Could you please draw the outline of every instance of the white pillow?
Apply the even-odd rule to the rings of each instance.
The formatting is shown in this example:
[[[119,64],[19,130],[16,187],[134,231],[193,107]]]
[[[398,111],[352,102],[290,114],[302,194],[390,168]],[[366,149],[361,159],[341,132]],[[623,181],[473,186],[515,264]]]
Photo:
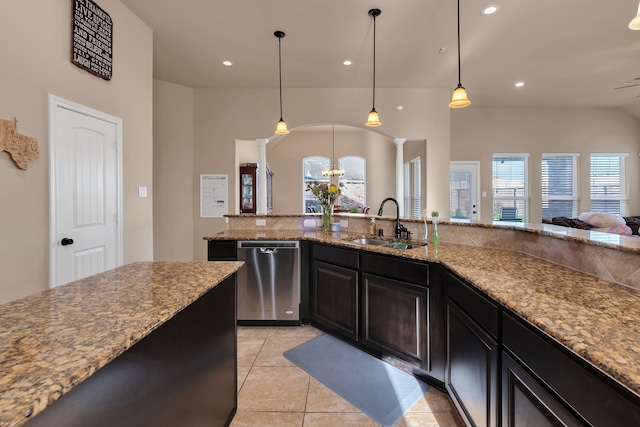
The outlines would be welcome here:
[[[624,226],[626,223],[624,219],[620,215],[598,212],[587,212],[579,214],[578,218],[593,227],[603,228],[606,227]]]

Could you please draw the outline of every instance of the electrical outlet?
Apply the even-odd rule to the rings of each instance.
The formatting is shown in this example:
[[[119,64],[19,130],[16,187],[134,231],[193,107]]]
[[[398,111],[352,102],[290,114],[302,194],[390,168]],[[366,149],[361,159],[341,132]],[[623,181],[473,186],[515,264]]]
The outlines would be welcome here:
[[[344,219],[341,219],[340,222],[340,227],[343,228],[348,228],[348,220]]]
[[[266,226],[266,219],[256,219],[256,225],[259,226]]]
[[[139,189],[139,198],[146,198],[147,196],[147,187],[145,186],[140,186]]]

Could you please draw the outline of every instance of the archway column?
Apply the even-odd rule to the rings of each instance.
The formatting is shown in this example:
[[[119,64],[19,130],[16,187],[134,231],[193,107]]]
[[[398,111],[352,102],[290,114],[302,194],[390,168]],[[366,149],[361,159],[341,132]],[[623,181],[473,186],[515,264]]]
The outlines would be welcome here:
[[[268,139],[255,139],[258,145],[259,153],[257,187],[258,187],[257,198],[257,214],[261,214],[263,215],[267,214],[267,188],[266,145],[269,141]]]
[[[393,142],[396,146],[396,199],[398,203],[399,207],[400,216],[404,218],[404,176],[403,172],[404,168],[404,159],[403,146],[406,141],[406,138],[394,138]]]

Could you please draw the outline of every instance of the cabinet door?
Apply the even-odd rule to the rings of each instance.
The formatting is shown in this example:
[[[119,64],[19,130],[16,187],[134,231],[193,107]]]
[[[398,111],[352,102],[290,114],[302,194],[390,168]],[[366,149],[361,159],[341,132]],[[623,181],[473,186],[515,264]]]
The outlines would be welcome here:
[[[515,361],[503,350],[502,361],[502,426],[507,427],[526,427],[530,426],[543,427],[565,426],[570,427],[578,427],[583,425]]]
[[[257,185],[257,167],[253,166],[240,166],[240,213],[257,213],[257,199],[256,195]]]
[[[428,366],[427,355],[427,320],[428,288],[422,287],[366,273],[362,275],[363,285],[362,306],[363,322],[363,343],[386,354],[390,354],[425,370]]]
[[[497,426],[497,389],[498,347],[496,341],[475,322],[452,302],[447,299],[446,305],[447,325],[447,351],[446,388],[459,410],[474,426],[483,427]]]
[[[354,340],[357,340],[358,318],[357,303],[358,281],[358,274],[356,270],[341,267],[319,261],[313,261],[311,319],[313,324],[335,335]]]

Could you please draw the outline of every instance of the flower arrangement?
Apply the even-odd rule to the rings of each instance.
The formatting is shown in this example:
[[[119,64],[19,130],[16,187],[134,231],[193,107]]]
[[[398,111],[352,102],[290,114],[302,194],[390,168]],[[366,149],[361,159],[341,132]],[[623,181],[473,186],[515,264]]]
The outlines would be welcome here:
[[[329,184],[325,182],[314,182],[312,183],[308,183],[306,187],[306,191],[311,191],[312,193],[320,202],[322,210],[322,222],[324,231],[329,231],[331,226],[331,216],[333,211],[333,207],[341,191],[345,187],[341,182],[339,185]]]
[[[341,185],[340,187],[334,184],[329,184],[325,182],[320,183],[316,182],[308,183],[306,190],[312,192],[319,200],[321,205],[326,205],[330,206],[334,205],[337,198],[341,191]]]

